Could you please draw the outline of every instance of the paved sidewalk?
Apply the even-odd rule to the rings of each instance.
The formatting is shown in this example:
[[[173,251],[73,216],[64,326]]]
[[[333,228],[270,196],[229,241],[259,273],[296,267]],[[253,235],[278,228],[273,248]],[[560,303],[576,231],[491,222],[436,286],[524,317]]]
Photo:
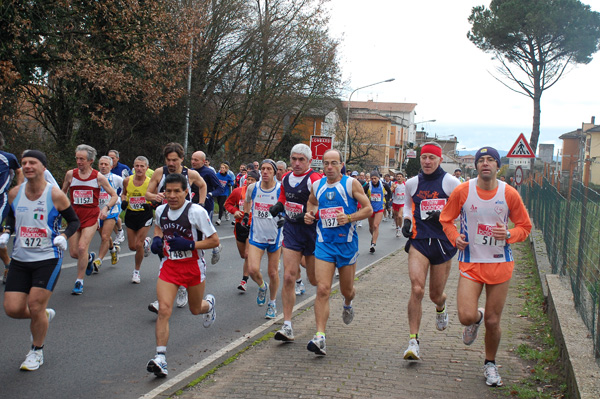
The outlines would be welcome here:
[[[312,306],[292,318],[296,341],[286,344],[270,339],[259,344],[240,355],[238,359],[222,367],[195,387],[184,390],[179,397],[187,399],[206,398],[389,398],[491,398],[504,397],[498,391],[485,385],[482,368],[484,358],[483,347],[484,326],[480,331],[477,341],[469,348],[462,343],[463,328],[458,321],[456,310],[456,289],[458,278],[458,263],[454,262],[447,286],[450,326],[445,332],[435,330],[435,311],[426,291],[424,302],[420,336],[422,361],[409,363],[402,358],[408,342],[407,305],[410,289],[407,268],[407,254],[400,250],[380,261],[358,277],[356,282],[357,294],[354,301],[355,315],[353,323],[347,326],[341,321],[342,301],[340,293],[336,289],[330,301],[331,312],[327,328],[327,356],[320,357],[306,350],[306,345],[315,332],[314,314]],[[503,336],[497,359],[505,385],[520,380],[526,373],[524,366],[512,351],[519,343],[528,322],[519,316],[523,300],[519,296],[513,283],[502,318]],[[368,255],[360,255],[359,268],[368,262]],[[520,277],[516,270],[513,280]],[[272,331],[281,327],[278,322]]]

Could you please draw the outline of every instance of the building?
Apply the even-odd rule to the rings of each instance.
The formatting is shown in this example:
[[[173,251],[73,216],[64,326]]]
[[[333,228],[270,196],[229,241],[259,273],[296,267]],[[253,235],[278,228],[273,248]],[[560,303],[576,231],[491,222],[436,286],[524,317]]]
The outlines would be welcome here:
[[[538,153],[539,157],[543,162],[548,163],[553,163],[554,153],[554,144],[539,144],[538,149]]]
[[[563,141],[562,148],[561,166],[560,170],[562,175],[567,175],[569,172],[572,164],[575,171],[578,171],[578,163],[581,155],[581,151],[583,147],[582,143],[584,142],[584,135],[582,129],[578,129],[564,134],[558,137]]]

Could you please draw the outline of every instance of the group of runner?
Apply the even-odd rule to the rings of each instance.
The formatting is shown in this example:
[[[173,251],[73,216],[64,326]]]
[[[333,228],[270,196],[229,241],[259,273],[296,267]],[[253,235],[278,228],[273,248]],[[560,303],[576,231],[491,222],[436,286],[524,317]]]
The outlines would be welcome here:
[[[480,325],[486,325],[484,375],[489,386],[503,385],[494,360],[500,339],[500,319],[514,265],[509,243],[525,240],[532,226],[518,192],[495,177],[502,163],[496,150],[487,146],[478,151],[474,161],[479,177],[463,183],[441,169],[442,151],[436,143],[425,143],[420,154],[421,173],[405,182],[403,173],[381,179],[377,171],[371,172],[368,181],[356,172],[345,171],[340,151],[331,148],[323,156],[323,176],[310,168],[312,153],[306,144],[296,144],[290,152],[290,166],[268,159],[240,167],[240,174],[231,177],[228,164],[221,164],[218,173],[211,171],[201,150],[192,155],[192,170],[183,166],[183,146],[171,142],[164,147],[165,165],[147,177],[148,161],[143,155],[135,159],[133,172],[121,168],[118,174],[111,173],[119,159],[116,151],[99,159],[99,171],[91,168],[97,153],[91,146],[81,145],[75,150],[77,168],[66,172],[62,191],[46,181],[46,155],[36,150],[25,151],[20,166],[15,158],[1,152],[2,200],[0,207],[6,227],[0,239],[0,248],[5,248],[11,233],[16,233],[6,286],[4,307],[9,317],[31,319],[32,347],[20,368],[33,371],[43,364],[43,344],[47,328],[56,311],[46,307],[60,272],[64,250],[77,259],[78,271],[72,294],[83,294],[83,277],[99,271],[104,256],[110,251],[113,263],[118,261],[118,248],[110,234],[118,228],[120,209],[124,209],[129,249],[136,252],[132,283],[141,283],[140,268],[143,258],[152,251],[161,261],[157,285],[157,301],[148,306],[156,314],[156,355],[147,363],[147,370],[162,378],[168,374],[166,352],[173,303],[183,308],[187,303],[192,314],[203,314],[203,327],[210,327],[216,318],[215,296],[205,293],[206,265],[203,251],[212,249],[212,264],[219,261],[222,246],[212,221],[213,196],[219,205],[218,226],[225,215],[234,214],[234,235],[240,256],[244,260],[243,277],[237,289],[246,292],[250,278],[257,284],[257,306],[267,305],[265,317],[273,320],[277,315],[276,297],[279,285],[279,259],[284,258],[282,290],[283,324],[273,339],[285,342],[293,342],[292,313],[297,294],[304,292],[300,266],[305,268],[309,282],[316,287],[315,314],[316,331],[306,348],[318,355],[326,355],[326,327],[330,312],[329,301],[333,277],[339,272],[340,290],[344,298],[341,314],[345,325],[354,321],[354,281],[358,256],[357,222],[368,218],[371,235],[370,253],[375,252],[380,223],[389,202],[397,234],[408,238],[406,245],[411,292],[408,304],[409,343],[403,358],[420,361],[419,334],[426,280],[429,273],[429,295],[436,308],[436,329],[445,330],[448,325],[446,285],[452,258],[458,250],[460,275],[457,297],[459,321],[464,325],[463,342],[472,345]],[[91,239],[99,227],[102,239],[98,256],[88,250]],[[264,278],[259,267],[266,251],[268,283]],[[478,301],[484,286],[487,292],[485,308],[478,308]],[[13,175],[18,185],[6,193]],[[66,230],[59,232],[61,216],[67,223]],[[223,195],[223,187],[235,187],[234,191]],[[153,239],[147,236],[154,221]],[[454,224],[460,215],[460,231]],[[516,225],[508,230],[508,218]]]

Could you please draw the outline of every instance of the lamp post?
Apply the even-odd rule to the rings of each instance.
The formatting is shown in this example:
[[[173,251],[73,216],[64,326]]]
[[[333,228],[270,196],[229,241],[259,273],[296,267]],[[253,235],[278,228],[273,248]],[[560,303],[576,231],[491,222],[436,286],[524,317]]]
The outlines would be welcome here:
[[[356,91],[369,87],[383,83],[391,82],[395,80],[395,78],[391,78],[383,81],[381,81],[364,86],[358,88],[352,91],[348,99],[347,113],[345,133],[344,159],[343,160],[344,164],[346,163],[348,152],[348,140],[349,122],[350,104],[352,96]]]
[[[403,165],[404,161],[404,142],[405,144],[404,135],[404,125],[402,125],[403,130],[402,137],[401,159],[400,165]],[[414,125],[416,127],[417,124],[433,122],[436,122],[435,118],[431,120],[421,121],[409,124],[409,125],[405,127],[410,128],[411,125]],[[404,118],[401,119],[405,120]],[[402,168],[402,167],[403,166],[399,167]]]

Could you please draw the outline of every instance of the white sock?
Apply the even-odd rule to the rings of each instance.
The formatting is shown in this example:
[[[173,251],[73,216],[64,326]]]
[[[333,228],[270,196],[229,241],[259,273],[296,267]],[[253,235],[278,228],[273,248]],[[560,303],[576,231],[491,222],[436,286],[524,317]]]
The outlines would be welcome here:
[[[284,325],[286,325],[290,327],[292,327],[292,322],[290,321],[284,321]]]
[[[165,346],[157,346],[156,349],[157,354],[166,354],[167,347]]]

